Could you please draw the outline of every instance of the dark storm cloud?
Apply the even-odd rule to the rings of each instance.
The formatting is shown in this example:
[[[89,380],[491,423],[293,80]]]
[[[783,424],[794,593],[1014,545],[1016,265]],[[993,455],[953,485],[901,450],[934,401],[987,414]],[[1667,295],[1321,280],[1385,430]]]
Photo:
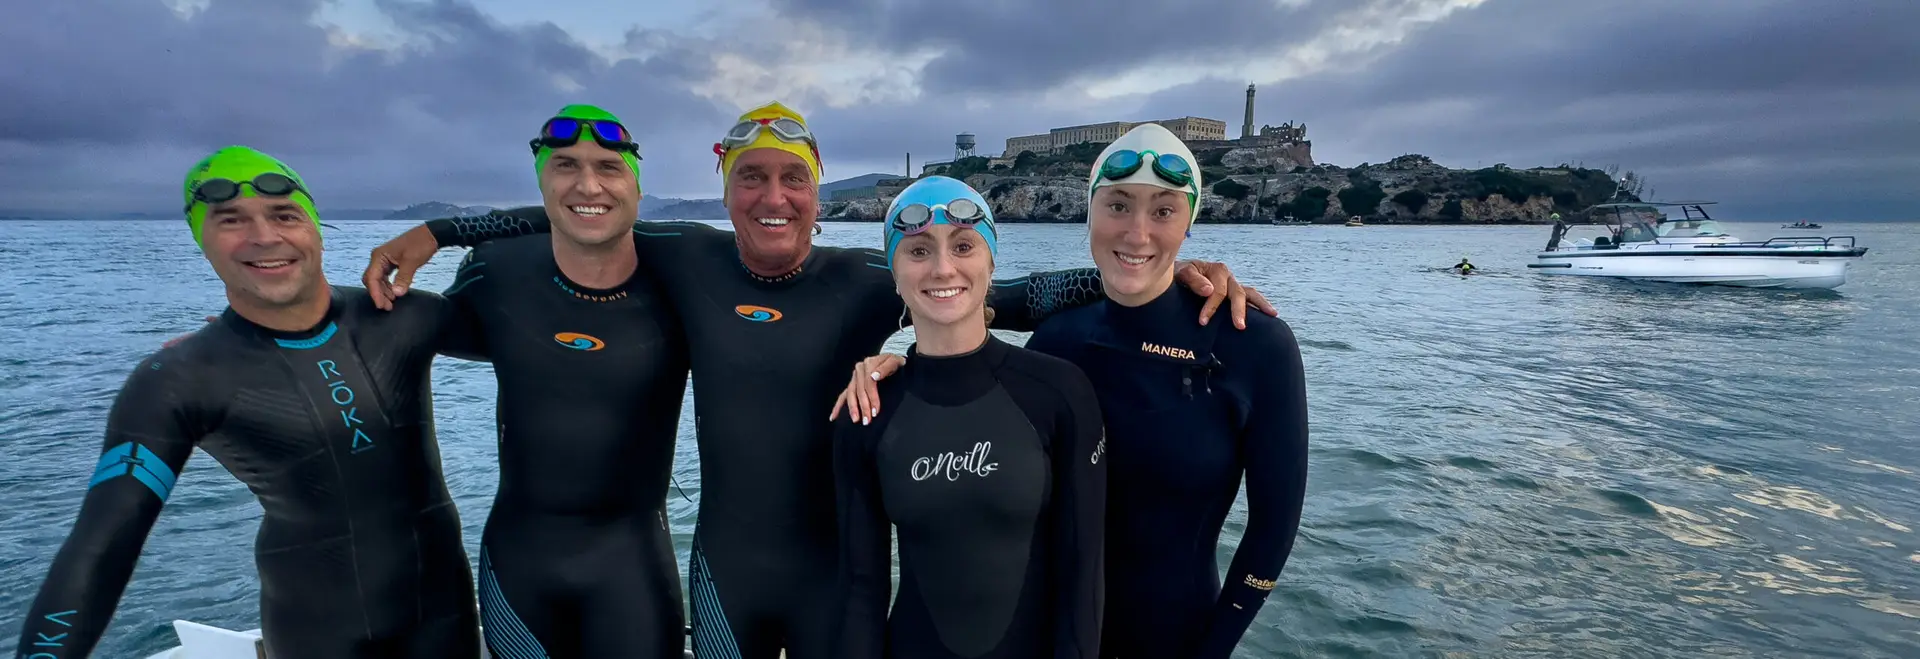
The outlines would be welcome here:
[[[0,61],[35,63],[0,68],[0,163],[7,181],[0,208],[67,208],[78,198],[121,208],[162,209],[178,203],[178,179],[197,157],[224,144],[250,144],[281,157],[309,178],[324,207],[389,207],[430,199],[501,201],[537,199],[526,144],[541,119],[568,102],[593,102],[625,117],[647,148],[647,188],[710,188],[710,180],[684,165],[706,150],[726,115],[687,89],[709,74],[707,60],[680,53],[610,63],[552,25],[507,28],[463,3],[381,1],[377,4],[411,40],[396,52],[349,46],[310,21],[320,1],[217,0],[186,19],[154,0],[73,0],[12,7],[0,33]],[[73,181],[76,174],[117,183],[116,195]]]
[[[1291,7],[1263,0],[1057,0],[1045,2],[987,2],[860,0],[774,0],[773,5],[793,16],[811,18],[872,39],[901,52],[936,46],[947,51],[928,65],[922,85],[933,92],[985,91],[1006,92],[1035,91],[1086,76],[1123,71],[1139,65],[1166,62],[1214,63],[1244,56],[1246,52],[1308,37],[1327,27],[1335,16],[1362,8],[1419,4],[1422,0],[1344,0]]]
[[[1742,216],[1761,218],[1803,217],[1918,218],[1920,163],[1920,43],[1902,33],[1920,22],[1920,2],[1768,3],[1737,2],[1545,3],[1504,0],[1457,13],[1393,46],[1349,57],[1339,69],[1260,88],[1257,123],[1306,120],[1317,160],[1350,165],[1419,152],[1451,166],[1614,164],[1648,175],[1660,197],[1717,197]],[[1223,96],[1238,100],[1245,81],[1207,81],[1157,93],[1144,104],[1150,115],[1170,115],[1201,104],[1238,130],[1238,107],[1216,111]]]
[[[1110,2],[1006,3],[935,0],[776,0],[755,19],[817,26],[818,30],[738,29],[705,37],[647,25],[628,32],[626,58],[609,61],[553,25],[503,26],[464,2],[376,2],[408,40],[397,51],[360,48],[310,22],[320,0],[222,0],[184,20],[157,0],[68,0],[18,4],[0,29],[0,208],[58,208],[76,204],[165,209],[178,203],[178,176],[200,155],[223,144],[248,143],[285,157],[320,189],[323,207],[394,206],[415,201],[509,202],[536,199],[525,143],[538,120],[567,102],[596,102],[627,118],[646,148],[646,184],[650,192],[716,192],[710,141],[741,108],[696,96],[722,78],[727,95],[760,88],[805,111],[822,137],[829,178],[900,169],[906,151],[919,163],[951,156],[955,132],[974,132],[982,153],[999,153],[1005,138],[1078,123],[1200,115],[1224,120],[1238,133],[1245,80],[1217,76],[1147,94],[1100,99],[1082,97],[1081,85],[1143,66],[1192,66],[1197,75],[1263,67],[1280,52],[1309,45],[1349,47],[1415,10],[1435,15],[1441,0]],[[1318,160],[1350,165],[1420,152],[1452,166],[1614,164],[1649,175],[1661,197],[1717,197],[1749,216],[1915,216],[1920,200],[1920,42],[1901,32],[1920,24],[1920,3],[1728,0],[1587,2],[1496,0],[1409,28],[1400,41],[1330,56],[1325,69],[1260,87],[1256,124],[1306,121]],[[873,81],[787,93],[783,70],[720,69],[718,54],[791,64],[843,45],[875,64],[907,63],[915,53],[938,52],[908,93]]]

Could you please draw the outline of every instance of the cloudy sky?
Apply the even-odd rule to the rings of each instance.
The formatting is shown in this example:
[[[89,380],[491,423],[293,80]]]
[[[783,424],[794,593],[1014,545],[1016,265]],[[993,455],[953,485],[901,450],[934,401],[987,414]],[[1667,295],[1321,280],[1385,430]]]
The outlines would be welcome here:
[[[712,143],[741,110],[776,98],[805,112],[822,141],[829,181],[949,156],[955,132],[975,132],[984,152],[999,152],[1005,138],[1070,124],[1194,115],[1222,119],[1238,134],[1245,84],[1259,84],[1256,123],[1306,122],[1317,160],[1349,166],[1419,152],[1456,167],[1614,164],[1646,175],[1659,198],[1716,198],[1734,218],[1920,218],[1920,38],[1920,3],[1912,0],[1189,0],[1048,0],[1044,2],[921,0],[619,0],[62,0],[10,3],[0,26],[0,207],[11,210],[79,208],[163,212],[178,205],[183,170],[214,147],[242,142],[284,157],[310,181],[323,208],[387,208],[428,200],[506,205],[537,200],[526,141],[549,114],[568,102],[594,102],[622,115],[643,142],[645,188],[654,196],[717,197]]]

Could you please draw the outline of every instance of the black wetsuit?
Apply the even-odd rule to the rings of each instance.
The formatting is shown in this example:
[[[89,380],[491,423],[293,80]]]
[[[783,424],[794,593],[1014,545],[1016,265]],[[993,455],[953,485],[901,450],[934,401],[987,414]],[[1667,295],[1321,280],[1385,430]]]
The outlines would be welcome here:
[[[573,657],[682,657],[686,639],[680,579],[664,511],[688,369],[680,323],[643,269],[613,289],[591,289],[569,280],[557,267],[549,235],[491,241],[468,253],[446,295],[477,322],[496,374],[500,484],[482,536],[479,595],[487,646],[496,659],[561,659]]]
[[[104,446],[77,519],[29,613],[18,652],[22,659],[72,659],[88,656],[109,622],[176,477],[197,445],[256,494],[264,512],[255,543],[263,637],[275,659],[414,658],[474,657],[479,653],[474,587],[458,517],[444,482],[433,422],[429,372],[437,348],[473,358],[451,303],[435,294],[407,296],[389,313],[376,310],[364,289],[335,287],[327,317],[310,331],[283,334],[252,324],[229,308],[219,320],[139,363],[110,410]]]
[[[896,293],[884,255],[876,250],[813,246],[798,272],[770,281],[744,269],[732,232],[695,222],[641,222],[635,229],[641,269],[658,279],[682,321],[691,352],[701,471],[699,513],[689,571],[693,652],[702,659],[773,659],[784,646],[788,659],[830,658],[838,544],[832,473],[832,426],[826,416],[855,363],[872,355],[904,324],[904,304]],[[1088,268],[997,283],[988,302],[997,312],[995,326],[1028,331],[1055,309],[1102,299],[1097,272]],[[544,208],[533,207],[475,217],[428,221],[441,246],[471,246],[487,240],[548,232]]]
[[[1301,356],[1287,323],[1261,314],[1248,314],[1246,331],[1192,322],[1204,300],[1177,285],[1148,304],[1133,309],[1111,301],[1062,313],[1048,320],[1026,343],[1028,348],[1065,358],[1081,367],[1096,386],[1104,416],[1111,467],[1108,503],[1107,604],[1101,656],[1122,659],[1226,659],[1272,590],[1291,550],[1299,523],[1307,475],[1307,407]],[[1216,552],[1220,532],[1245,473],[1248,506],[1246,527],[1221,587]]]
[[[834,441],[847,593],[839,659],[1094,659],[1099,646],[1106,481],[1099,403],[1086,376],[1070,363],[989,338],[981,348],[961,356],[912,356],[897,375],[879,383],[882,409],[890,411],[866,426],[842,418]],[[893,527],[899,528],[900,590],[890,613]]]

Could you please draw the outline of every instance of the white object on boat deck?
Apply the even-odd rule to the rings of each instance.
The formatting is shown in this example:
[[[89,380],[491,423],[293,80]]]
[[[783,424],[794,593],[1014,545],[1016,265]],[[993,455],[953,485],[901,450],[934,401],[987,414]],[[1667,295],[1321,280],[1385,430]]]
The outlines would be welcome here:
[[[181,646],[150,655],[147,659],[273,659],[267,654],[260,629],[239,632],[183,620],[175,620],[173,624]],[[483,644],[479,659],[491,659]],[[684,656],[688,659],[693,659],[692,651],[687,649]],[[783,650],[781,657],[786,657]]]
[[[184,620],[174,620],[173,624],[181,646],[153,655],[147,659],[266,659],[267,655],[259,629],[238,632]]]

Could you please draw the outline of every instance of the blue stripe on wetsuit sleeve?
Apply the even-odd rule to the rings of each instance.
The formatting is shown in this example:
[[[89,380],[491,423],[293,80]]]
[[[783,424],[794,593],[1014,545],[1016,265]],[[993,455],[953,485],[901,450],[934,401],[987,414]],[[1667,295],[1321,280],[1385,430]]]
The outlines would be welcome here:
[[[91,488],[119,476],[129,476],[140,482],[157,495],[163,503],[168,497],[178,477],[159,457],[146,447],[130,442],[126,442],[106,450],[99,460],[89,486]]]

